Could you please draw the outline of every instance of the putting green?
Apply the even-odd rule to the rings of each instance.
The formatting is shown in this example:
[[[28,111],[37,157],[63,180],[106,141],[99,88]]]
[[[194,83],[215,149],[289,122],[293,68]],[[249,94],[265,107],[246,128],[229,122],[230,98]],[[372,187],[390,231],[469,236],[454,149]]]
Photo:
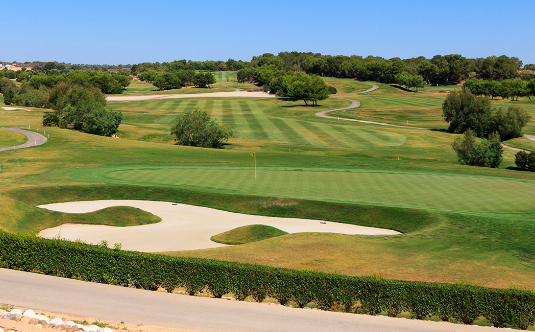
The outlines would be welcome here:
[[[535,181],[507,179],[481,176],[459,175],[416,172],[377,172],[365,170],[333,171],[270,169],[258,169],[258,178],[254,180],[254,170],[246,168],[235,169],[207,167],[174,167],[128,168],[108,167],[110,168],[90,168],[69,173],[79,179],[101,182],[167,186],[178,186],[188,188],[220,192],[292,197],[308,199],[416,208],[445,210],[463,212],[505,212],[509,213],[531,211],[535,206]]]

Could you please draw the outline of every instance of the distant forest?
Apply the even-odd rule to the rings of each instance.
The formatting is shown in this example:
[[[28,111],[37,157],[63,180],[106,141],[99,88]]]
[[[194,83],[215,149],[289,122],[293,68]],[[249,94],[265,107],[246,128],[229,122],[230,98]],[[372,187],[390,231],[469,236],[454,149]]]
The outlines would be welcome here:
[[[65,73],[76,70],[89,71],[128,72],[134,75],[150,70],[162,72],[171,72],[179,70],[214,71],[236,71],[264,67],[287,72],[303,72],[316,75],[343,78],[354,78],[364,80],[372,80],[387,83],[397,83],[395,76],[401,73],[421,76],[422,80],[428,84],[455,84],[472,77],[488,80],[503,80],[517,78],[528,80],[535,78],[535,64],[525,64],[516,57],[509,57],[505,55],[482,58],[467,58],[457,54],[443,55],[437,55],[432,58],[419,57],[406,59],[394,58],[388,59],[372,56],[346,56],[340,55],[334,56],[308,52],[282,52],[277,55],[267,53],[254,57],[249,61],[245,61],[230,59],[226,61],[202,61],[180,60],[168,62],[110,65],[71,64],[56,62],[35,62],[18,63],[18,66],[30,68],[33,73]],[[16,78],[17,74],[7,73],[5,68],[2,77]]]

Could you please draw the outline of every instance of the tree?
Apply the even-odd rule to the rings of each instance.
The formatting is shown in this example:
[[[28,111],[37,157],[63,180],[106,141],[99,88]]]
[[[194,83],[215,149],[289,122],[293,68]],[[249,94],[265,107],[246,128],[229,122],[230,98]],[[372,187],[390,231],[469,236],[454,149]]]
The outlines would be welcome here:
[[[175,73],[171,73],[163,72],[157,75],[154,80],[152,84],[160,90],[180,89],[181,87],[181,81]]]
[[[210,84],[212,84],[216,83],[216,80],[213,74],[209,72],[199,72],[197,73],[196,73],[193,79],[193,81],[194,85],[200,88],[204,88]]]
[[[215,121],[211,120],[208,114],[200,109],[196,109],[193,111],[187,111],[184,115],[179,117],[175,125],[172,129],[171,135],[175,135],[179,145],[192,146],[210,148],[223,148],[224,144],[229,138],[233,137],[233,130],[223,125],[218,125]]]
[[[496,111],[493,115],[492,119],[493,125],[492,131],[497,132],[502,140],[507,140],[518,137],[522,137],[522,128],[529,122],[531,118],[528,113],[521,108],[516,106],[510,106],[506,112],[501,108]]]
[[[535,154],[531,153],[529,154],[523,151],[519,151],[515,156],[515,162],[516,166],[522,170],[529,170],[527,171],[535,172]]]
[[[535,78],[533,79],[531,79],[527,84],[527,88],[528,92],[527,95],[530,100],[531,100],[530,96],[534,96],[535,94]]]
[[[503,149],[498,135],[491,135],[488,140],[484,138],[481,142],[476,142],[475,133],[471,130],[467,130],[462,137],[458,137],[453,141],[452,146],[453,150],[457,153],[458,159],[461,164],[484,167],[498,168],[502,160]]]
[[[287,75],[283,82],[283,90],[286,95],[293,100],[303,100],[307,106],[308,102],[312,102],[312,105],[317,105],[318,100],[323,100],[329,98],[329,91],[328,87],[321,77],[314,75],[308,75],[303,73],[299,73],[295,75]]]
[[[469,129],[474,130],[476,137],[484,137],[488,135],[491,124],[491,118],[492,114],[490,100],[486,97],[476,97],[468,88],[464,88],[460,91],[453,91],[447,96],[442,106],[443,112],[443,117],[445,121],[450,123],[448,131],[454,133],[463,133]]]

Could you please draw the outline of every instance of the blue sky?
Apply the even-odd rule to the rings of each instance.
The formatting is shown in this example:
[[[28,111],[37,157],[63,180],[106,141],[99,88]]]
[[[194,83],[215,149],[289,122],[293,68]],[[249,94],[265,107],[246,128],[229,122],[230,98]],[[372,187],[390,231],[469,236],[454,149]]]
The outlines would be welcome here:
[[[461,54],[466,57],[483,57],[504,54],[520,58],[524,63],[535,63],[535,43],[532,38],[535,27],[535,1],[457,1],[389,1],[385,0],[357,1],[253,1],[165,1],[161,0],[143,1],[23,1],[23,9],[4,12],[0,21],[2,40],[0,48],[0,61],[57,61],[71,63],[110,64],[127,64],[185,59],[198,60],[250,60],[253,55],[286,51],[306,51],[335,55],[353,55],[409,58],[422,55],[429,58],[437,54]]]

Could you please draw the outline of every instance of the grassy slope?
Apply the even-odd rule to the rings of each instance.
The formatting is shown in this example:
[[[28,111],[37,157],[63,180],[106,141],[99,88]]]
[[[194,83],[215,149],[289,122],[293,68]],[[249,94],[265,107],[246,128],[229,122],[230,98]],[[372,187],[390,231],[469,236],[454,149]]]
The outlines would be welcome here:
[[[0,129],[0,148],[5,147],[18,145],[23,144],[28,140],[26,136],[20,133],[6,130]]]
[[[246,226],[243,226],[211,237],[211,240],[215,242],[220,243],[232,245],[237,245],[255,242],[265,240],[271,238],[280,236],[288,234],[288,233],[274,227],[263,225],[250,225]]]
[[[488,169],[458,165],[450,146],[454,136],[443,132],[410,130],[349,123],[315,117],[314,112],[333,106],[346,106],[350,102],[329,100],[321,107],[314,108],[279,100],[236,99],[222,100],[185,99],[178,104],[171,100],[131,103],[109,103],[123,111],[129,129],[133,135],[139,132],[156,135],[167,135],[174,117],[190,107],[201,106],[220,121],[233,126],[237,135],[224,150],[208,150],[132,140],[98,137],[51,127],[49,143],[36,148],[1,153],[0,195],[0,207],[3,212],[2,227],[14,230],[39,229],[40,221],[35,204],[82,199],[129,198],[179,201],[247,213],[325,219],[335,212],[330,220],[402,230],[405,234],[397,237],[360,237],[324,234],[296,234],[245,245],[239,248],[223,248],[181,253],[185,255],[212,257],[301,268],[311,268],[351,274],[379,273],[386,277],[423,280],[466,281],[506,287],[512,284],[534,287],[533,275],[534,239],[533,213],[525,209],[534,206],[528,195],[508,197],[512,208],[499,204],[500,195],[483,205],[480,199],[493,196],[496,189],[513,191],[518,186],[531,186],[535,178],[535,173],[511,171],[505,168],[513,165],[514,152],[506,151],[502,169]],[[331,170],[329,177],[363,175],[362,181],[368,181],[365,190],[375,189],[387,193],[376,197],[376,205],[315,201],[326,197],[314,190],[314,201],[295,198],[304,190],[296,180],[304,174],[315,174]],[[228,170],[251,170],[250,150],[258,151],[259,166],[274,173],[273,182],[258,179],[257,188],[249,187],[245,196],[232,193],[234,179],[226,176]],[[431,176],[411,189],[415,197],[407,209],[380,205],[394,205],[395,194],[388,192],[397,180],[397,190],[410,190],[395,177],[401,175]],[[221,175],[216,182],[197,187],[192,172],[187,179],[176,178],[181,188],[165,179],[167,170],[173,177],[178,165]],[[414,209],[422,202],[448,204],[452,195],[462,195],[457,201],[473,200],[476,211],[462,213],[429,209]],[[0,110],[0,121],[9,125],[39,125],[42,110],[22,112]],[[443,176],[463,177],[469,182],[459,183],[440,199],[439,194],[448,181],[436,183],[435,178]],[[157,175],[151,179],[142,171],[136,180],[133,172],[121,180],[118,170],[144,168]],[[358,92],[369,87],[357,81],[352,89],[347,79],[336,88]],[[344,185],[343,177],[333,182],[328,181],[322,185],[330,193],[338,193],[330,184]],[[408,93],[392,90],[391,101]],[[310,177],[306,182],[320,189],[322,184]],[[400,145],[392,144],[399,135],[406,138]],[[120,185],[125,180],[137,182],[138,186]],[[472,183],[490,177],[488,185]],[[364,96],[339,93],[340,97]],[[408,200],[411,195],[402,195],[401,199]],[[289,174],[288,182],[280,180]],[[291,202],[287,206],[276,202]],[[505,181],[498,188],[496,182]],[[354,195],[362,195],[356,188]]]

